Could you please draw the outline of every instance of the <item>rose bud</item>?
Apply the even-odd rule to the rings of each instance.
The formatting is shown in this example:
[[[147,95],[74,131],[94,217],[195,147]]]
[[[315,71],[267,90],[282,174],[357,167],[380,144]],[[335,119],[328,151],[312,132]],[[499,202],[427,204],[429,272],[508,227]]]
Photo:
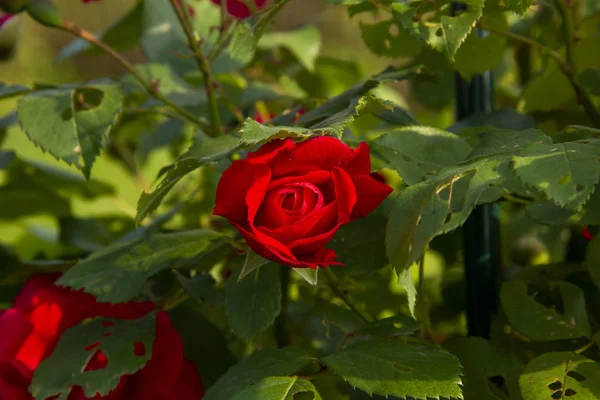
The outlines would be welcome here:
[[[244,19],[249,17],[252,15],[252,11],[244,1],[240,0],[227,0],[226,7],[228,13],[232,16],[237,19]],[[259,10],[267,5],[267,0],[249,0],[253,2],[257,10]],[[222,0],[211,0],[214,4],[221,5]]]
[[[336,255],[333,250],[324,248],[333,238],[340,226],[370,213],[392,192],[392,188],[372,177],[369,146],[362,142],[357,149],[352,149],[336,138],[323,136],[296,143],[292,139],[270,141],[257,151],[248,153],[245,159],[235,161],[223,174],[218,184],[214,214],[225,217],[244,237],[251,249],[259,255],[272,261],[292,267],[311,268],[342,264],[334,261]]]

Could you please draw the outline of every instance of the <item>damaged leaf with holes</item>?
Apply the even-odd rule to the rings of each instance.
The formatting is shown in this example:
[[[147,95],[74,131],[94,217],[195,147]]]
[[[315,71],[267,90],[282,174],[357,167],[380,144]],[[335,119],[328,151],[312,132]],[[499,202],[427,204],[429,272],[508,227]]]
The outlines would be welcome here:
[[[519,380],[522,395],[524,400],[560,399],[589,400],[600,398],[600,365],[593,360],[582,355],[571,352],[552,352],[541,355],[529,362]]]
[[[103,139],[107,137],[121,113],[123,101],[123,91],[119,84],[106,81],[75,86],[69,85],[30,93],[22,97],[19,101],[17,111],[18,118],[22,128],[27,135],[36,145],[56,158],[74,165],[83,172],[86,178],[90,177],[92,167],[96,158],[100,153]]]
[[[56,395],[58,400],[66,400],[74,386],[82,387],[86,396],[91,398],[97,394],[104,396],[117,386],[123,375],[132,374],[143,367],[151,357],[151,351],[156,332],[156,316],[152,313],[136,320],[97,319],[91,322],[78,325],[69,329],[63,334],[52,355],[44,360],[36,370],[29,390],[36,400],[43,400]],[[105,368],[89,370],[85,369],[89,361],[100,354],[108,360]]]

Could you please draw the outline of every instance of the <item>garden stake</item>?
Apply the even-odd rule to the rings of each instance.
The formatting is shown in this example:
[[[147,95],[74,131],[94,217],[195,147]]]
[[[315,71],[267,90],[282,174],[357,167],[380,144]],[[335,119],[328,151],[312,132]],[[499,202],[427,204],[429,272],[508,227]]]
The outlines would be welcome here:
[[[467,306],[467,315],[468,335],[489,338],[492,320],[498,309],[499,277],[500,273],[500,240],[498,212],[498,204],[485,204],[475,208],[463,227],[465,271]],[[488,71],[480,75],[475,75],[470,83],[456,73],[456,118],[460,120],[476,113],[491,112],[493,108],[493,85],[491,73]],[[453,12],[465,10],[464,4],[453,3]],[[483,37],[486,33],[476,28],[477,34]]]

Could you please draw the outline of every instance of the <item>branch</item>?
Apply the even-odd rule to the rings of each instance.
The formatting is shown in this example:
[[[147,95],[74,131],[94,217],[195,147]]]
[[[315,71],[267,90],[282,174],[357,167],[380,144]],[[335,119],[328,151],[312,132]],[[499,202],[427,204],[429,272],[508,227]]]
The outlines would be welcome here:
[[[189,22],[191,19],[184,0],[169,0],[176,15],[184,31],[191,49],[204,79],[204,84],[208,98],[210,114],[210,118],[213,134],[218,136],[223,134],[221,122],[217,103],[212,82],[213,82],[209,65],[207,59],[203,53],[199,40],[196,36],[191,27]]]
[[[600,114],[589,96],[579,85],[575,79],[575,75],[573,66],[562,58],[562,56],[556,51],[530,38],[510,32],[499,30],[486,26],[481,23],[478,23],[478,27],[493,34],[501,35],[514,40],[531,45],[550,57],[557,63],[562,73],[566,76],[574,90],[581,104],[584,108],[590,119],[596,128],[600,128]],[[569,46],[567,46],[567,52],[569,52]]]
[[[77,26],[70,21],[66,21],[58,28],[85,41],[97,47],[102,50],[114,59],[129,72],[144,88],[152,97],[162,102],[176,112],[184,117],[191,122],[201,127],[205,125],[194,115],[165,97],[152,82],[148,82],[141,72],[132,64],[123,57],[116,51],[100,39],[90,32]]]
[[[329,286],[334,293],[354,312],[361,318],[364,322],[369,323],[373,321],[373,318],[363,311],[360,310],[353,300],[345,291],[340,289],[337,285],[337,281],[334,274],[330,268],[322,268],[321,270],[324,274],[327,279]]]

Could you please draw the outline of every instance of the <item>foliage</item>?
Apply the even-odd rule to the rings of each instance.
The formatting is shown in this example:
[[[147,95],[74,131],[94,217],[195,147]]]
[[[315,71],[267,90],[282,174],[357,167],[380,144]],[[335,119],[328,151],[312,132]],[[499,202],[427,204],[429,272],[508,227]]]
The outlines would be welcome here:
[[[169,312],[185,342],[186,355],[205,371],[206,400],[362,399],[366,396],[409,399],[600,399],[600,239],[596,234],[600,225],[600,10],[594,1],[450,0],[313,0],[333,14],[311,15],[310,21],[284,29],[272,22],[278,14],[297,10],[293,1],[277,0],[247,19],[235,20],[211,1],[139,0],[97,36],[65,19],[57,27],[74,39],[59,52],[58,61],[75,64],[107,53],[121,67],[108,78],[95,72],[78,82],[56,79],[52,83],[0,82],[0,308],[7,308],[27,277],[46,271],[62,271],[58,285],[90,293],[108,304],[147,299]],[[329,245],[344,265],[313,269],[291,269],[271,262],[250,250],[241,235],[222,218],[212,215],[218,182],[223,172],[235,161],[277,139],[307,140],[316,136],[333,136],[352,147],[367,142],[375,175],[394,188],[394,194],[369,215],[341,227]],[[67,398],[73,385],[84,386],[87,395],[108,393],[123,375],[140,370],[151,355],[153,313],[136,321],[111,320],[111,333],[105,337],[103,320],[87,321],[67,331],[56,348],[35,373],[30,389],[35,399]],[[475,208],[485,204],[499,205],[503,270],[490,338],[467,338],[465,283],[462,228]],[[455,79],[494,82],[494,109],[455,121]],[[365,48],[350,43],[354,57],[337,58],[344,49],[331,33],[349,25]],[[93,343],[109,358],[108,369],[84,371]],[[142,357],[130,352],[138,341],[148,350]],[[130,50],[142,51],[144,57],[129,62]],[[24,11],[41,20],[32,4]]]

